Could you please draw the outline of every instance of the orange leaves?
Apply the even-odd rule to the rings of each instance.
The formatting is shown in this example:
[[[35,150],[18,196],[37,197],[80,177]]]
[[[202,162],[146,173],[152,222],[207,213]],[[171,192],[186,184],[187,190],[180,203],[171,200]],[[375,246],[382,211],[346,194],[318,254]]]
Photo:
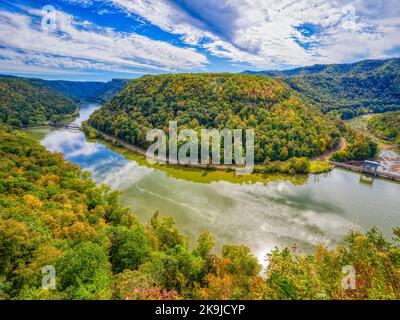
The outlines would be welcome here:
[[[243,246],[225,246],[223,249],[223,258],[212,257],[212,271],[206,276],[207,286],[201,289],[201,296],[205,299],[260,299],[263,295],[265,283],[259,274],[261,268],[258,264],[257,259],[252,256],[249,249]]]
[[[89,118],[90,125],[103,132],[117,136],[128,143],[132,142],[139,146],[147,146],[144,135],[135,133],[146,131],[146,127],[163,128],[167,133],[168,121],[178,121],[178,131],[185,128],[196,129],[202,128],[217,129],[244,129],[251,128],[256,131],[255,148],[256,162],[261,163],[267,160],[286,160],[292,157],[305,157],[310,158],[324,151],[332,145],[329,140],[341,134],[334,123],[324,116],[313,103],[300,96],[282,81],[264,76],[237,74],[182,74],[178,75],[168,75],[148,76],[134,81],[114,99]],[[116,113],[126,115],[127,122],[121,121]],[[135,113],[131,107],[131,101],[135,101]],[[325,144],[318,145],[319,139],[325,139]],[[263,147],[274,144],[273,150]],[[289,151],[282,150],[285,146]]]
[[[201,289],[201,293],[204,299],[209,300],[227,300],[231,299],[231,295],[235,288],[234,280],[233,276],[229,274],[225,274],[218,276],[210,273],[207,277],[208,287]]]
[[[43,202],[36,197],[28,194],[23,197],[27,205],[32,209],[40,207],[43,205]]]

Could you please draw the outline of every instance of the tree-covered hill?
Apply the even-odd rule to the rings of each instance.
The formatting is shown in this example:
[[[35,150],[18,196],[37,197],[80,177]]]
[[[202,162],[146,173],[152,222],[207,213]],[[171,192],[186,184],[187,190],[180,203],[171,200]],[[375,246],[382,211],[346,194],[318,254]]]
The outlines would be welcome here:
[[[400,147],[400,111],[396,111],[394,112],[389,112],[379,115],[375,115],[368,120],[368,127],[371,131],[377,135],[382,138],[390,141],[394,143]]]
[[[139,221],[133,214],[118,203],[118,194],[110,191],[106,186],[97,186],[84,171],[64,160],[61,155],[48,152],[37,142],[18,131],[12,131],[0,123],[0,229],[0,299],[353,299],[400,299],[399,254],[400,229],[395,230],[395,242],[386,241],[375,228],[365,235],[357,232],[350,233],[343,244],[332,251],[320,245],[310,256],[300,256],[289,249],[276,249],[271,252],[265,278],[260,275],[261,265],[246,246],[225,245],[219,256],[212,253],[215,238],[208,232],[200,234],[197,242],[190,247],[186,238],[179,233],[172,218],[155,215],[147,225]],[[342,286],[342,268],[347,265],[356,266],[357,290],[345,290]],[[47,274],[49,265],[55,270],[55,288],[43,288],[42,281]]]
[[[101,89],[93,94],[92,99],[92,100],[103,103],[107,102],[113,98],[115,94],[122,90],[124,87],[128,82],[128,80],[124,79],[112,79],[112,80],[106,83],[105,84]]]
[[[324,153],[339,143],[340,133],[336,125],[322,114],[316,105],[297,93],[280,80],[262,76],[238,74],[180,74],[172,75],[146,76],[132,81],[108,103],[90,117],[89,124],[96,129],[142,147],[148,147],[145,137],[149,129],[158,128],[167,132],[169,121],[177,121],[180,129],[187,128],[200,130],[200,128],[231,129],[255,129],[255,162],[285,160],[294,157],[311,157]]]
[[[36,85],[47,87],[76,100],[83,101],[90,101],[103,103],[112,98],[115,93],[122,89],[127,82],[127,80],[121,79],[113,79],[108,82],[84,81],[47,80],[32,78],[21,78],[12,76],[0,75],[0,77],[15,79],[22,79]]]
[[[0,78],[0,121],[15,126],[41,124],[50,121],[57,121],[64,118],[69,115],[73,114],[77,110],[78,106],[73,100],[49,88],[20,79],[10,78]]]
[[[343,119],[348,119],[361,114],[376,112],[382,112],[400,109],[400,59],[390,59],[388,60],[366,60],[351,64],[323,65],[318,65],[290,70],[280,71],[272,71],[256,72],[256,73],[280,78],[287,83],[294,89],[320,104],[323,112],[340,115]],[[255,73],[248,70],[246,73]]]

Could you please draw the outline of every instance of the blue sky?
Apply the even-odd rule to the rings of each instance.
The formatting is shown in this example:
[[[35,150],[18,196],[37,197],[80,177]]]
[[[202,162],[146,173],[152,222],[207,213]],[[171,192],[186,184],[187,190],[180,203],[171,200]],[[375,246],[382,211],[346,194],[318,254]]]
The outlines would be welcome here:
[[[39,77],[49,79],[92,80],[106,81],[112,78],[132,78],[145,74],[188,72],[239,72],[246,70],[284,69],[315,64],[351,62],[363,59],[374,59],[400,56],[400,6],[397,0],[353,0],[349,1],[303,0],[105,0],[52,0],[14,1],[2,0],[0,4],[0,73]],[[49,5],[56,10],[50,14],[41,9]]]

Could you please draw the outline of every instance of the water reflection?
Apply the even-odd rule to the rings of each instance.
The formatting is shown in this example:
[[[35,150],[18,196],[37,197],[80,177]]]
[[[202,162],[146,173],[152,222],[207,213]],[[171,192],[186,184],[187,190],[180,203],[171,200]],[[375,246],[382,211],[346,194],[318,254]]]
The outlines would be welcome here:
[[[114,188],[123,192],[122,202],[131,208],[143,221],[148,221],[153,213],[158,210],[174,216],[182,232],[194,240],[200,232],[208,230],[214,233],[217,239],[218,250],[224,243],[246,244],[262,259],[264,255],[276,246],[296,246],[307,251],[322,242],[329,246],[336,245],[349,228],[365,229],[377,224],[390,237],[392,227],[400,225],[400,185],[375,179],[373,186],[360,183],[360,175],[337,170],[326,175],[310,176],[303,185],[295,185],[289,182],[273,182],[266,185],[260,182],[248,184],[236,184],[225,181],[206,183],[198,183],[175,178],[165,172],[144,166],[112,151],[100,143],[87,142],[82,132],[62,130],[49,130],[41,143],[51,150],[63,153],[67,159],[92,172],[94,179],[100,183],[106,183]],[[78,124],[99,106],[91,105],[82,111],[80,118],[74,122]]]

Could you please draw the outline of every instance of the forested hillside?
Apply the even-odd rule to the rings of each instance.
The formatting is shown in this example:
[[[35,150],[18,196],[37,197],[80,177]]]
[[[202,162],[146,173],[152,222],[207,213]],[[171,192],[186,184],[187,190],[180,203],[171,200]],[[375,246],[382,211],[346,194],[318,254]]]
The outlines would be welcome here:
[[[112,80],[106,83],[105,86],[98,91],[93,95],[92,100],[99,102],[107,102],[113,98],[115,94],[122,90],[127,83],[128,83],[128,80],[122,79],[112,79]]]
[[[77,110],[78,106],[74,101],[51,89],[37,84],[33,84],[21,79],[7,78],[0,78],[0,121],[15,126],[41,124],[50,121],[57,121],[64,118],[69,115],[73,114]]]
[[[379,115],[375,115],[368,120],[368,128],[374,133],[380,137],[387,140],[392,142],[399,146],[400,146],[400,110],[395,112],[390,112]]]
[[[117,92],[123,88],[127,81],[127,80],[118,79],[114,79],[108,82],[99,82],[59,81],[61,80],[53,81],[49,81],[38,79],[30,79],[31,82],[40,84],[51,88],[65,95],[81,101],[89,101],[103,103],[107,101],[113,97]]]
[[[108,103],[90,117],[89,124],[100,131],[120,138],[130,143],[146,148],[149,144],[145,138],[149,129],[160,128],[167,132],[169,121],[178,121],[178,129],[189,128],[197,130],[201,128],[232,129],[242,129],[255,128],[255,161],[259,162],[289,159],[293,157],[311,157],[324,153],[339,143],[340,133],[336,125],[322,114],[314,104],[292,90],[282,81],[262,76],[226,74],[181,74],[173,75],[147,76],[132,81]]]
[[[260,274],[261,266],[247,247],[225,245],[220,257],[211,253],[214,243],[213,236],[206,232],[200,235],[197,242],[189,246],[187,239],[178,232],[172,218],[155,215],[147,225],[139,222],[132,213],[118,204],[118,195],[104,186],[99,187],[89,178],[89,174],[62,159],[62,155],[49,153],[37,142],[20,132],[12,131],[0,123],[0,243],[0,299],[384,299],[400,299],[399,249],[400,233],[397,228],[395,243],[387,242],[375,229],[364,235],[356,232],[349,234],[345,243],[332,251],[320,245],[309,257],[300,256],[288,249],[271,251],[265,279]],[[342,268],[346,265],[356,266],[357,290],[344,290],[342,286]],[[56,289],[42,289],[42,268],[50,265],[56,269]]]
[[[315,66],[283,71],[273,71],[257,72],[260,74],[281,78],[294,89],[320,104],[323,112],[341,116],[344,119],[349,119],[357,115],[375,112],[382,112],[400,109],[400,59],[391,59],[387,60],[367,60],[351,64],[325,65],[315,65]],[[248,70],[247,73],[255,73]]]
[[[10,76],[0,75],[0,77],[15,79],[21,79],[33,84],[50,88],[60,93],[76,100],[97,102],[104,103],[113,97],[115,93],[122,89],[127,82],[127,80],[121,79],[113,79],[108,82],[75,81],[55,80],[47,80],[32,78],[21,78]]]

